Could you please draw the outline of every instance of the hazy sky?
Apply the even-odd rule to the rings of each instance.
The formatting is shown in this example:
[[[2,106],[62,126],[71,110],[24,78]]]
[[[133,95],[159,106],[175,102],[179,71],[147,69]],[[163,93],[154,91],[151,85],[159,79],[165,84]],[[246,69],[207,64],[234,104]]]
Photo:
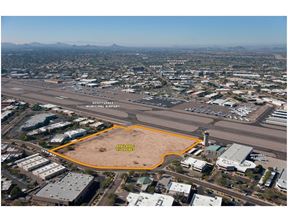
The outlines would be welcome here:
[[[286,17],[180,17],[96,17],[78,17],[2,17],[2,42],[26,43],[33,42],[50,43],[61,42],[77,44],[88,44],[109,45],[114,43],[127,46],[180,46],[215,45],[247,45],[286,44]]]

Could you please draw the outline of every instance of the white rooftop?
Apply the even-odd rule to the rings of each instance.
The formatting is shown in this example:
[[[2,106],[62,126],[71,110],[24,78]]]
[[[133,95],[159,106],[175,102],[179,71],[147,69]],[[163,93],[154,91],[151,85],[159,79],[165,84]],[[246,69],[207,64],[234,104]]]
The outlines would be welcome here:
[[[215,196],[215,197],[206,196],[197,194],[194,194],[191,201],[190,205],[193,206],[221,206],[222,202],[222,197]]]
[[[129,202],[128,206],[172,206],[174,199],[173,197],[166,195],[156,193],[152,194],[142,192],[140,193],[129,193],[129,195],[127,197],[127,201]]]
[[[193,167],[201,169],[205,167],[207,164],[207,162],[202,160],[200,160],[190,157],[189,157],[184,160],[180,162],[186,165],[189,165]]]
[[[35,194],[36,196],[41,197],[59,200],[66,201],[72,201],[76,199],[89,184],[93,181],[94,177],[89,175],[77,173],[72,173],[70,172],[64,177],[59,181],[54,183],[50,183],[45,186],[39,191]]]
[[[173,191],[179,193],[189,194],[191,189],[191,185],[186,184],[182,183],[172,182],[170,187],[169,190],[169,191]]]
[[[63,134],[66,135],[69,137],[72,137],[79,134],[83,134],[87,131],[85,129],[79,128],[80,129],[72,130],[68,131]]]
[[[248,146],[234,143],[218,158],[226,159],[234,162],[240,164],[243,162],[252,151],[253,149],[253,147]]]
[[[286,168],[284,169],[283,170],[280,176],[277,181],[276,185],[281,188],[287,190],[287,170]]]
[[[251,153],[253,149],[252,147],[234,143],[231,147],[230,147],[217,159],[216,164],[221,167],[227,168],[231,167],[235,167],[238,171],[244,172],[248,169],[252,169],[256,167],[256,164],[251,161],[246,160],[247,156]]]

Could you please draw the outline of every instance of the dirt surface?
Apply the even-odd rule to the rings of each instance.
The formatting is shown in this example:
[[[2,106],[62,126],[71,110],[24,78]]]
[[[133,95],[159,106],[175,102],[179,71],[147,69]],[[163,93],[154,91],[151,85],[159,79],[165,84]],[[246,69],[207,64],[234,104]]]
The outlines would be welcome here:
[[[97,166],[120,167],[144,168],[148,167],[152,167],[162,162],[163,156],[171,152],[175,152],[180,153],[195,143],[197,141],[191,137],[179,135],[179,136],[172,134],[141,128],[128,127],[126,128],[115,128],[109,131],[74,145],[74,149],[72,150],[67,149],[64,155],[75,160],[92,165]],[[134,151],[120,151],[115,147],[122,145],[134,146]]]

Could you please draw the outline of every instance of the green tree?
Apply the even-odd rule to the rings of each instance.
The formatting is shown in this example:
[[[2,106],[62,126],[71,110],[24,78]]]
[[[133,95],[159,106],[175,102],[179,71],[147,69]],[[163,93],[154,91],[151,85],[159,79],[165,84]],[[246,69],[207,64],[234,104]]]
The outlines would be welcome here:
[[[183,174],[185,172],[182,166],[181,165],[177,165],[175,168],[175,171],[178,173]]]
[[[39,104],[35,104],[30,108],[34,111],[41,111],[42,109],[42,108]]]
[[[28,141],[29,140],[27,135],[23,134],[21,134],[19,138],[21,139],[19,140]]]
[[[18,186],[14,186],[16,187],[13,187],[10,193],[12,199],[18,198],[19,197],[23,195],[23,193],[19,187]]]
[[[45,141],[41,141],[40,140],[39,145],[45,148],[47,148],[47,142]]]
[[[114,205],[118,197],[117,195],[113,193],[114,194],[109,194],[108,198],[109,202],[109,205]]]

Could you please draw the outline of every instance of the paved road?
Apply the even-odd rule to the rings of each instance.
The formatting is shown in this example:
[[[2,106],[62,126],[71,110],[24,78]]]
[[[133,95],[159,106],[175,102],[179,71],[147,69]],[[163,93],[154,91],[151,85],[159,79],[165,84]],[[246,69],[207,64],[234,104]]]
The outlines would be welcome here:
[[[40,151],[45,148],[42,147],[42,146],[32,143],[33,142],[24,141],[16,139],[9,139],[9,141],[14,142],[19,145],[20,143],[20,145],[24,144],[28,147],[30,147],[34,149],[38,149]]]
[[[121,177],[122,173],[116,173],[115,178],[111,186],[111,187],[108,188],[97,205],[100,206],[107,206],[111,205],[108,203],[110,202],[109,197],[110,195],[115,193],[118,187],[121,185],[122,179]]]
[[[193,183],[210,189],[215,190],[219,192],[225,193],[225,194],[235,198],[240,199],[253,204],[260,206],[273,206],[273,204],[256,198],[251,196],[244,196],[243,194],[236,191],[219,186],[215,184],[210,183],[203,180],[201,180],[188,176],[174,172],[166,170],[164,170],[165,173],[180,179],[187,180]]]

